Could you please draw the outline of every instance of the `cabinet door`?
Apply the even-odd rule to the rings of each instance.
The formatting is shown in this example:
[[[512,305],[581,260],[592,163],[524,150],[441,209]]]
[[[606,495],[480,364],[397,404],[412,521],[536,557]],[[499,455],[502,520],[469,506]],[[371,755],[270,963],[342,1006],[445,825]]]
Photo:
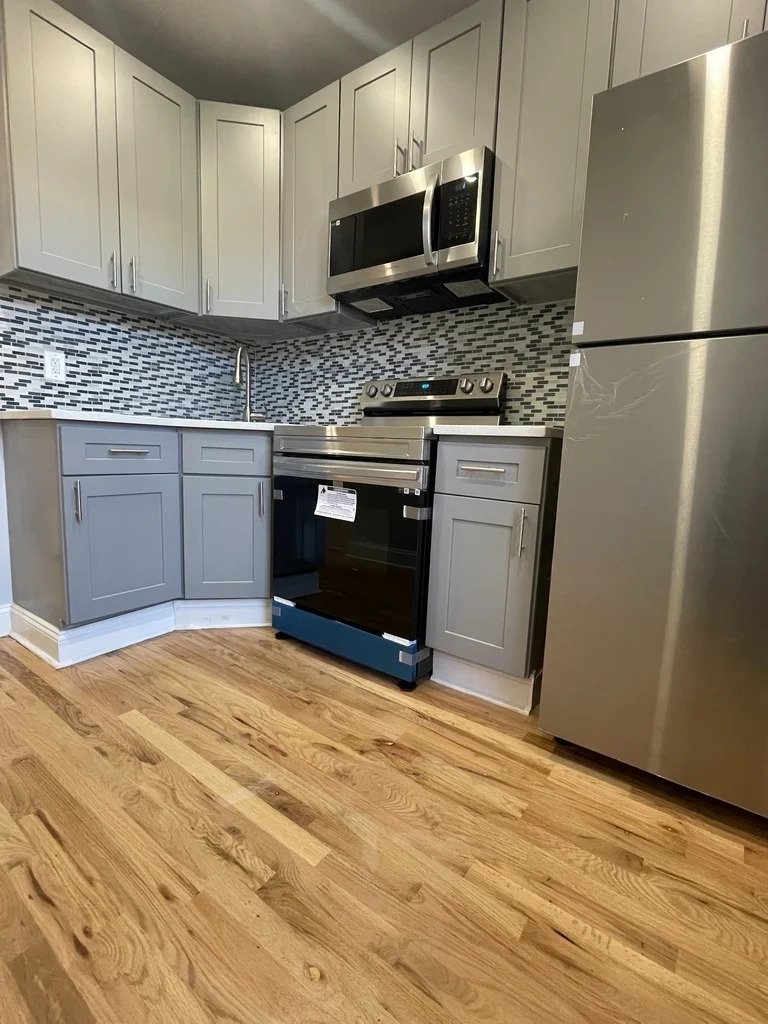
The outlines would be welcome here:
[[[278,111],[216,103],[200,103],[201,233],[203,287],[203,312],[215,315],[278,320],[279,312],[279,290],[280,116]]]
[[[5,5],[7,82],[13,181],[16,209],[17,259],[20,267],[99,287],[116,289],[119,252],[119,233],[113,44],[48,0],[7,0]]]
[[[183,481],[185,595],[187,599],[268,598],[271,592],[271,480],[267,478],[184,476]]]
[[[608,86],[615,0],[529,0],[507,0],[499,102],[494,227],[498,232],[495,281],[504,281],[566,269],[577,265],[584,200],[592,97]]]
[[[539,506],[511,502],[435,494],[433,514],[434,518],[428,603],[427,644],[437,650],[519,677],[525,677],[528,671],[528,652],[538,529]]]
[[[123,292],[197,313],[199,304],[199,269],[197,112],[195,99],[126,53],[118,50],[116,54],[116,75],[119,183]]]
[[[177,474],[62,478],[64,519],[64,532],[69,618],[71,624],[107,617],[181,597],[181,519],[179,478]]]
[[[479,146],[494,148],[503,0],[481,0],[474,5],[414,38],[410,126],[410,158],[412,167],[419,167]]]
[[[329,220],[328,215],[329,203],[338,196],[339,146],[339,83],[337,82],[283,112],[283,219],[282,246],[284,301],[285,319],[333,311],[336,303],[327,293]]]
[[[766,8],[765,0],[698,0],[694,5],[688,0],[619,0],[612,85],[617,85],[654,72],[740,38],[745,32],[752,34],[761,30]]]
[[[408,169],[407,164],[412,45],[409,41],[351,73],[341,80],[339,196],[347,195],[387,180]]]

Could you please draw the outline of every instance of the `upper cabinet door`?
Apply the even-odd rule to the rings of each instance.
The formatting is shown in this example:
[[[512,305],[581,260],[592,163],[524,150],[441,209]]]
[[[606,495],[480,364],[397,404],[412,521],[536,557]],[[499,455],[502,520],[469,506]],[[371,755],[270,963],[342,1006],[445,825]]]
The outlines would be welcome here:
[[[494,148],[503,0],[483,0],[414,38],[409,149],[411,167],[419,167],[478,146]]]
[[[412,45],[409,41],[341,79],[341,101],[339,195],[347,195],[391,178],[408,169],[408,140]]]
[[[338,81],[292,107],[283,113],[283,214],[282,245],[284,301],[286,319],[333,311],[336,303],[327,293],[328,259],[329,203],[338,196],[339,154],[339,83]]]
[[[498,232],[495,281],[499,282],[562,270],[577,266],[584,199],[592,97],[608,85],[614,15],[614,0],[512,0],[506,2],[497,142],[497,163],[494,227]]]
[[[7,83],[13,182],[16,209],[17,257],[20,267],[103,288],[116,288],[119,253],[119,218],[115,112],[114,44],[48,0],[7,0],[5,6]]]
[[[117,119],[123,292],[197,313],[199,303],[199,273],[197,111],[195,99],[129,55],[118,50],[116,56]]]
[[[202,307],[205,314],[278,320],[279,294],[280,115],[278,111],[218,103],[200,103],[201,237],[203,285]]]
[[[688,0],[619,0],[612,85],[617,85],[657,71],[742,37],[744,33],[753,34],[762,29],[766,6],[765,0],[698,0],[694,5]]]

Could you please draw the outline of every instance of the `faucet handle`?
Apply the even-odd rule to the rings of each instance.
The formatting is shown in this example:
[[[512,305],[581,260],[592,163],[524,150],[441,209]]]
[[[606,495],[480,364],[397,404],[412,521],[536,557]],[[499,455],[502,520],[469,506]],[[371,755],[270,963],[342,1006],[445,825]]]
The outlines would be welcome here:
[[[252,411],[250,414],[250,421],[253,422],[263,421],[266,420],[266,411]]]

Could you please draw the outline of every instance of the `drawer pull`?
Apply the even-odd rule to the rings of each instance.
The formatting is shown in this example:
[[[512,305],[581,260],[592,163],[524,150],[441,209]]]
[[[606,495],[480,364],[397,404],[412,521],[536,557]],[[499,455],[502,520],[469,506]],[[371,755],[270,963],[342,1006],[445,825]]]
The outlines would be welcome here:
[[[506,468],[502,467],[481,466],[473,465],[463,465],[459,467],[461,471],[481,472],[497,474],[502,474],[506,473]]]
[[[140,456],[149,455],[150,449],[142,448],[110,448],[108,451],[110,455],[129,455]]]

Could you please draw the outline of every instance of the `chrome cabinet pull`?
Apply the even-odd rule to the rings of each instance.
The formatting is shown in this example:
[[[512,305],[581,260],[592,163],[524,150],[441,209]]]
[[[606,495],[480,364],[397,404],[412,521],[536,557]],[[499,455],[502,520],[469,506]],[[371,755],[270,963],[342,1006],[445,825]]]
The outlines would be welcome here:
[[[137,280],[136,257],[135,255],[131,255],[129,262],[131,277],[131,289],[134,294],[137,290]]]
[[[435,265],[437,261],[436,256],[432,247],[432,223],[434,202],[434,198],[439,179],[439,175],[435,174],[428,185],[424,195],[424,200],[422,220],[422,226],[423,244],[425,261],[427,266]]]
[[[263,518],[265,514],[265,500],[264,481],[260,479],[259,484],[259,517]]]
[[[526,510],[522,507],[520,514],[520,522],[517,555],[518,558],[522,558],[523,550],[523,541],[526,517]]]
[[[414,170],[421,166],[422,158],[422,143],[417,140],[417,139],[414,133],[411,140],[411,170]],[[415,154],[417,149],[419,155],[417,161]]]
[[[280,297],[281,317],[282,321],[287,319],[288,293],[287,288],[283,283],[280,288]]]
[[[206,278],[206,297],[205,304],[207,313],[211,313],[212,309],[211,290],[211,283],[210,278]]]
[[[748,37],[749,31],[750,18],[745,18],[743,23],[742,36],[741,38],[744,39]]]
[[[498,273],[498,255],[500,243],[500,233],[498,229],[496,229],[494,237],[491,274],[492,279],[495,279]]]
[[[117,290],[117,250],[113,249],[110,257],[111,269],[111,274],[110,279],[112,288]]]
[[[502,467],[481,466],[473,465],[460,465],[460,470],[464,471],[481,472],[497,474],[504,474],[507,470]]]
[[[396,137],[394,141],[393,162],[393,177],[397,177],[399,175],[398,164],[398,158],[400,149],[399,142]]]
[[[150,450],[145,448],[109,448],[107,452],[111,455],[148,455]]]
[[[83,519],[83,512],[81,488],[80,480],[76,480],[74,484],[74,497],[75,501],[74,514],[76,523],[82,523]]]

